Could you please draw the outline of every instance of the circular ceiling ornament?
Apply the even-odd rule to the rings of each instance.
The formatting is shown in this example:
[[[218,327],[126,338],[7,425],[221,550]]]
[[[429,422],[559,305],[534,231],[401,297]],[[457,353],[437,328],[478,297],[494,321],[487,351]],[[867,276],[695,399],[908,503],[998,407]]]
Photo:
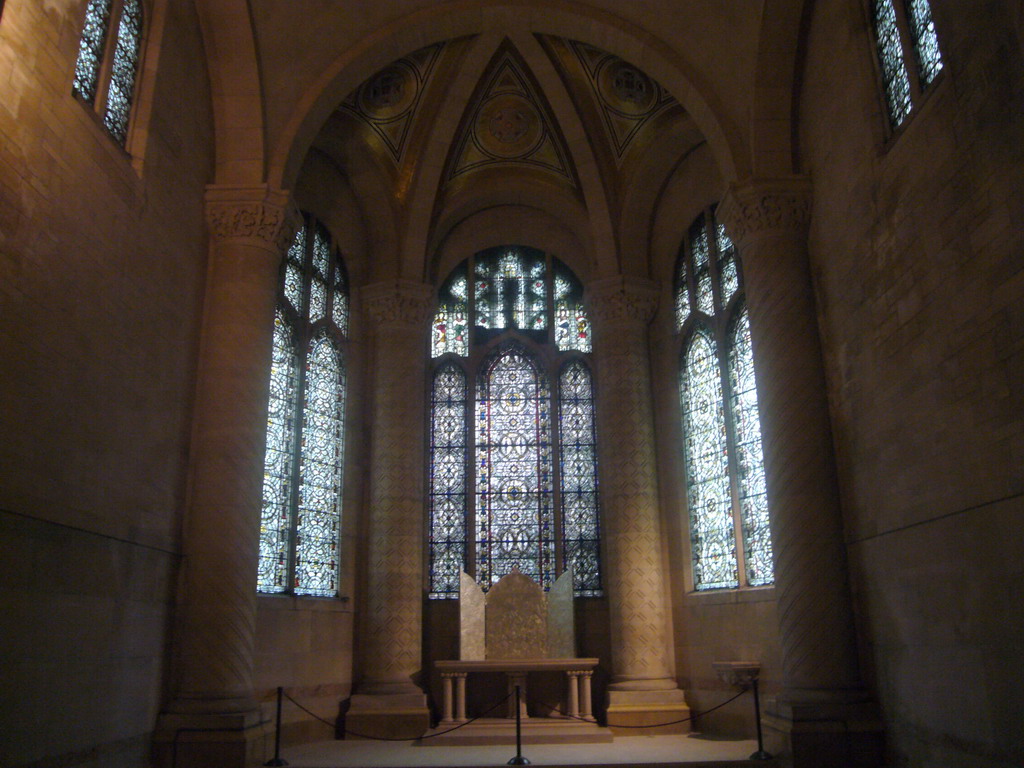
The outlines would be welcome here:
[[[648,113],[657,101],[657,88],[653,80],[636,67],[621,60],[611,60],[601,68],[598,78],[602,95],[612,108],[632,116],[639,116]]]
[[[400,115],[410,107],[416,95],[415,75],[408,67],[397,61],[382,70],[374,76],[361,88],[359,96],[359,107],[371,118],[386,120]]]
[[[527,99],[515,94],[500,94],[485,102],[478,115],[476,127],[476,138],[484,150],[501,158],[517,158],[528,154],[536,148],[543,138],[543,130],[540,118],[534,107]]]

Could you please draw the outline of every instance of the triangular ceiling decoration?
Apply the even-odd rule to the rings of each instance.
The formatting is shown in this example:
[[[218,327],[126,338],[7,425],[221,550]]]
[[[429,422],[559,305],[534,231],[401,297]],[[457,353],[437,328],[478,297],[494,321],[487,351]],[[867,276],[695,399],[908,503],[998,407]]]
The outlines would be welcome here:
[[[630,144],[649,121],[661,112],[677,103],[670,93],[636,67],[609,53],[577,41],[567,41],[580,63],[599,106],[603,122],[611,139],[617,160],[621,162]]]
[[[445,45],[441,43],[419,50],[392,63],[371,77],[358,88],[340,105],[340,109],[355,116],[377,135],[397,165],[401,162],[416,111],[431,75]]]
[[[492,59],[466,111],[449,160],[446,182],[472,171],[489,166],[523,165],[557,174],[574,186],[578,186],[570,155],[552,114],[528,68],[511,43],[506,40]]]

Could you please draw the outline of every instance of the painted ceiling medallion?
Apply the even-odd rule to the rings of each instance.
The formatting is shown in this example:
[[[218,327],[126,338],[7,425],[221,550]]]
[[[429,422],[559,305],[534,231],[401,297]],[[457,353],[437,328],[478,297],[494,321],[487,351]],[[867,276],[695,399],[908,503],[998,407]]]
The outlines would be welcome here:
[[[490,166],[527,166],[554,173],[576,186],[569,153],[555,121],[525,63],[510,42],[506,41],[498,50],[481,79],[476,93],[467,108],[460,131],[454,143],[445,181],[450,181],[471,171]]]
[[[655,81],[638,68],[612,54],[577,41],[562,41],[568,43],[582,69],[600,108],[601,117],[610,137],[617,159],[621,161],[630,145],[650,120],[663,111],[677,104],[676,100]]]
[[[420,99],[446,44],[442,43],[421,49],[389,65],[368,79],[341,104],[340,109],[356,117],[376,135],[396,164],[400,163]]]

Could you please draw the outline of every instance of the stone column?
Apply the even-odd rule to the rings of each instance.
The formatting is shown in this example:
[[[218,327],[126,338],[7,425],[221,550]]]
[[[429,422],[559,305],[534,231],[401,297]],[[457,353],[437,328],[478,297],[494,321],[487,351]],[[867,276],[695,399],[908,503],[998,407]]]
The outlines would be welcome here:
[[[209,187],[205,198],[211,243],[199,355],[190,460],[190,483],[183,537],[183,558],[172,675],[174,697],[162,713],[156,736],[160,758],[166,758],[176,737],[177,768],[205,765],[243,766],[250,757],[255,738],[261,735],[258,706],[253,695],[253,665],[257,567],[268,388],[279,265],[298,221],[291,213],[287,194],[263,188]]]
[[[594,357],[596,365],[597,412],[604,536],[607,556],[605,571],[610,613],[613,676],[608,695],[608,724],[653,725],[683,719],[690,712],[672,674],[668,656],[668,618],[665,605],[655,458],[655,447],[647,327],[656,309],[658,292],[654,284],[638,278],[616,277],[587,285],[586,300],[594,328]],[[689,727],[685,724],[651,732],[664,733],[685,732]]]
[[[868,742],[880,735],[874,710],[867,702],[859,671],[824,369],[806,239],[810,217],[810,186],[804,178],[747,182],[731,189],[718,211],[742,259],[753,346],[772,537],[783,673],[783,693],[769,709],[764,723],[784,736],[783,749],[792,750],[797,765],[862,765],[849,757],[848,743],[838,743],[853,733],[866,742],[855,751],[862,756],[873,750]]]
[[[363,676],[345,719],[353,731],[372,736],[417,737],[430,725],[425,693],[413,680],[420,672],[422,657],[423,543],[424,399],[427,333],[433,291],[428,285],[399,280],[367,286],[360,295],[374,332],[374,382],[371,427],[370,501],[366,569],[367,586],[361,631]]]

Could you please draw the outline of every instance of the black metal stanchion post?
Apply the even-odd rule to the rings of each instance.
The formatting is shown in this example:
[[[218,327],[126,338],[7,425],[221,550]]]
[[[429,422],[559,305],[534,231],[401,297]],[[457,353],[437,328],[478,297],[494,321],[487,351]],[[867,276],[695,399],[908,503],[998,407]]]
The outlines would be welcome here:
[[[289,766],[288,762],[280,757],[281,726],[282,710],[283,688],[279,686],[277,690],[276,724],[275,733],[275,751],[274,758],[263,764],[266,766]]]
[[[515,685],[516,709],[516,745],[517,755],[508,761],[507,765],[529,765],[530,761],[522,755],[521,744],[521,712],[520,685]]]
[[[760,717],[759,695],[758,680],[755,676],[752,681],[755,712],[755,720],[758,746],[758,750],[750,756],[750,760],[764,761],[773,759],[772,755],[768,753],[764,750],[763,742],[762,727]]]

